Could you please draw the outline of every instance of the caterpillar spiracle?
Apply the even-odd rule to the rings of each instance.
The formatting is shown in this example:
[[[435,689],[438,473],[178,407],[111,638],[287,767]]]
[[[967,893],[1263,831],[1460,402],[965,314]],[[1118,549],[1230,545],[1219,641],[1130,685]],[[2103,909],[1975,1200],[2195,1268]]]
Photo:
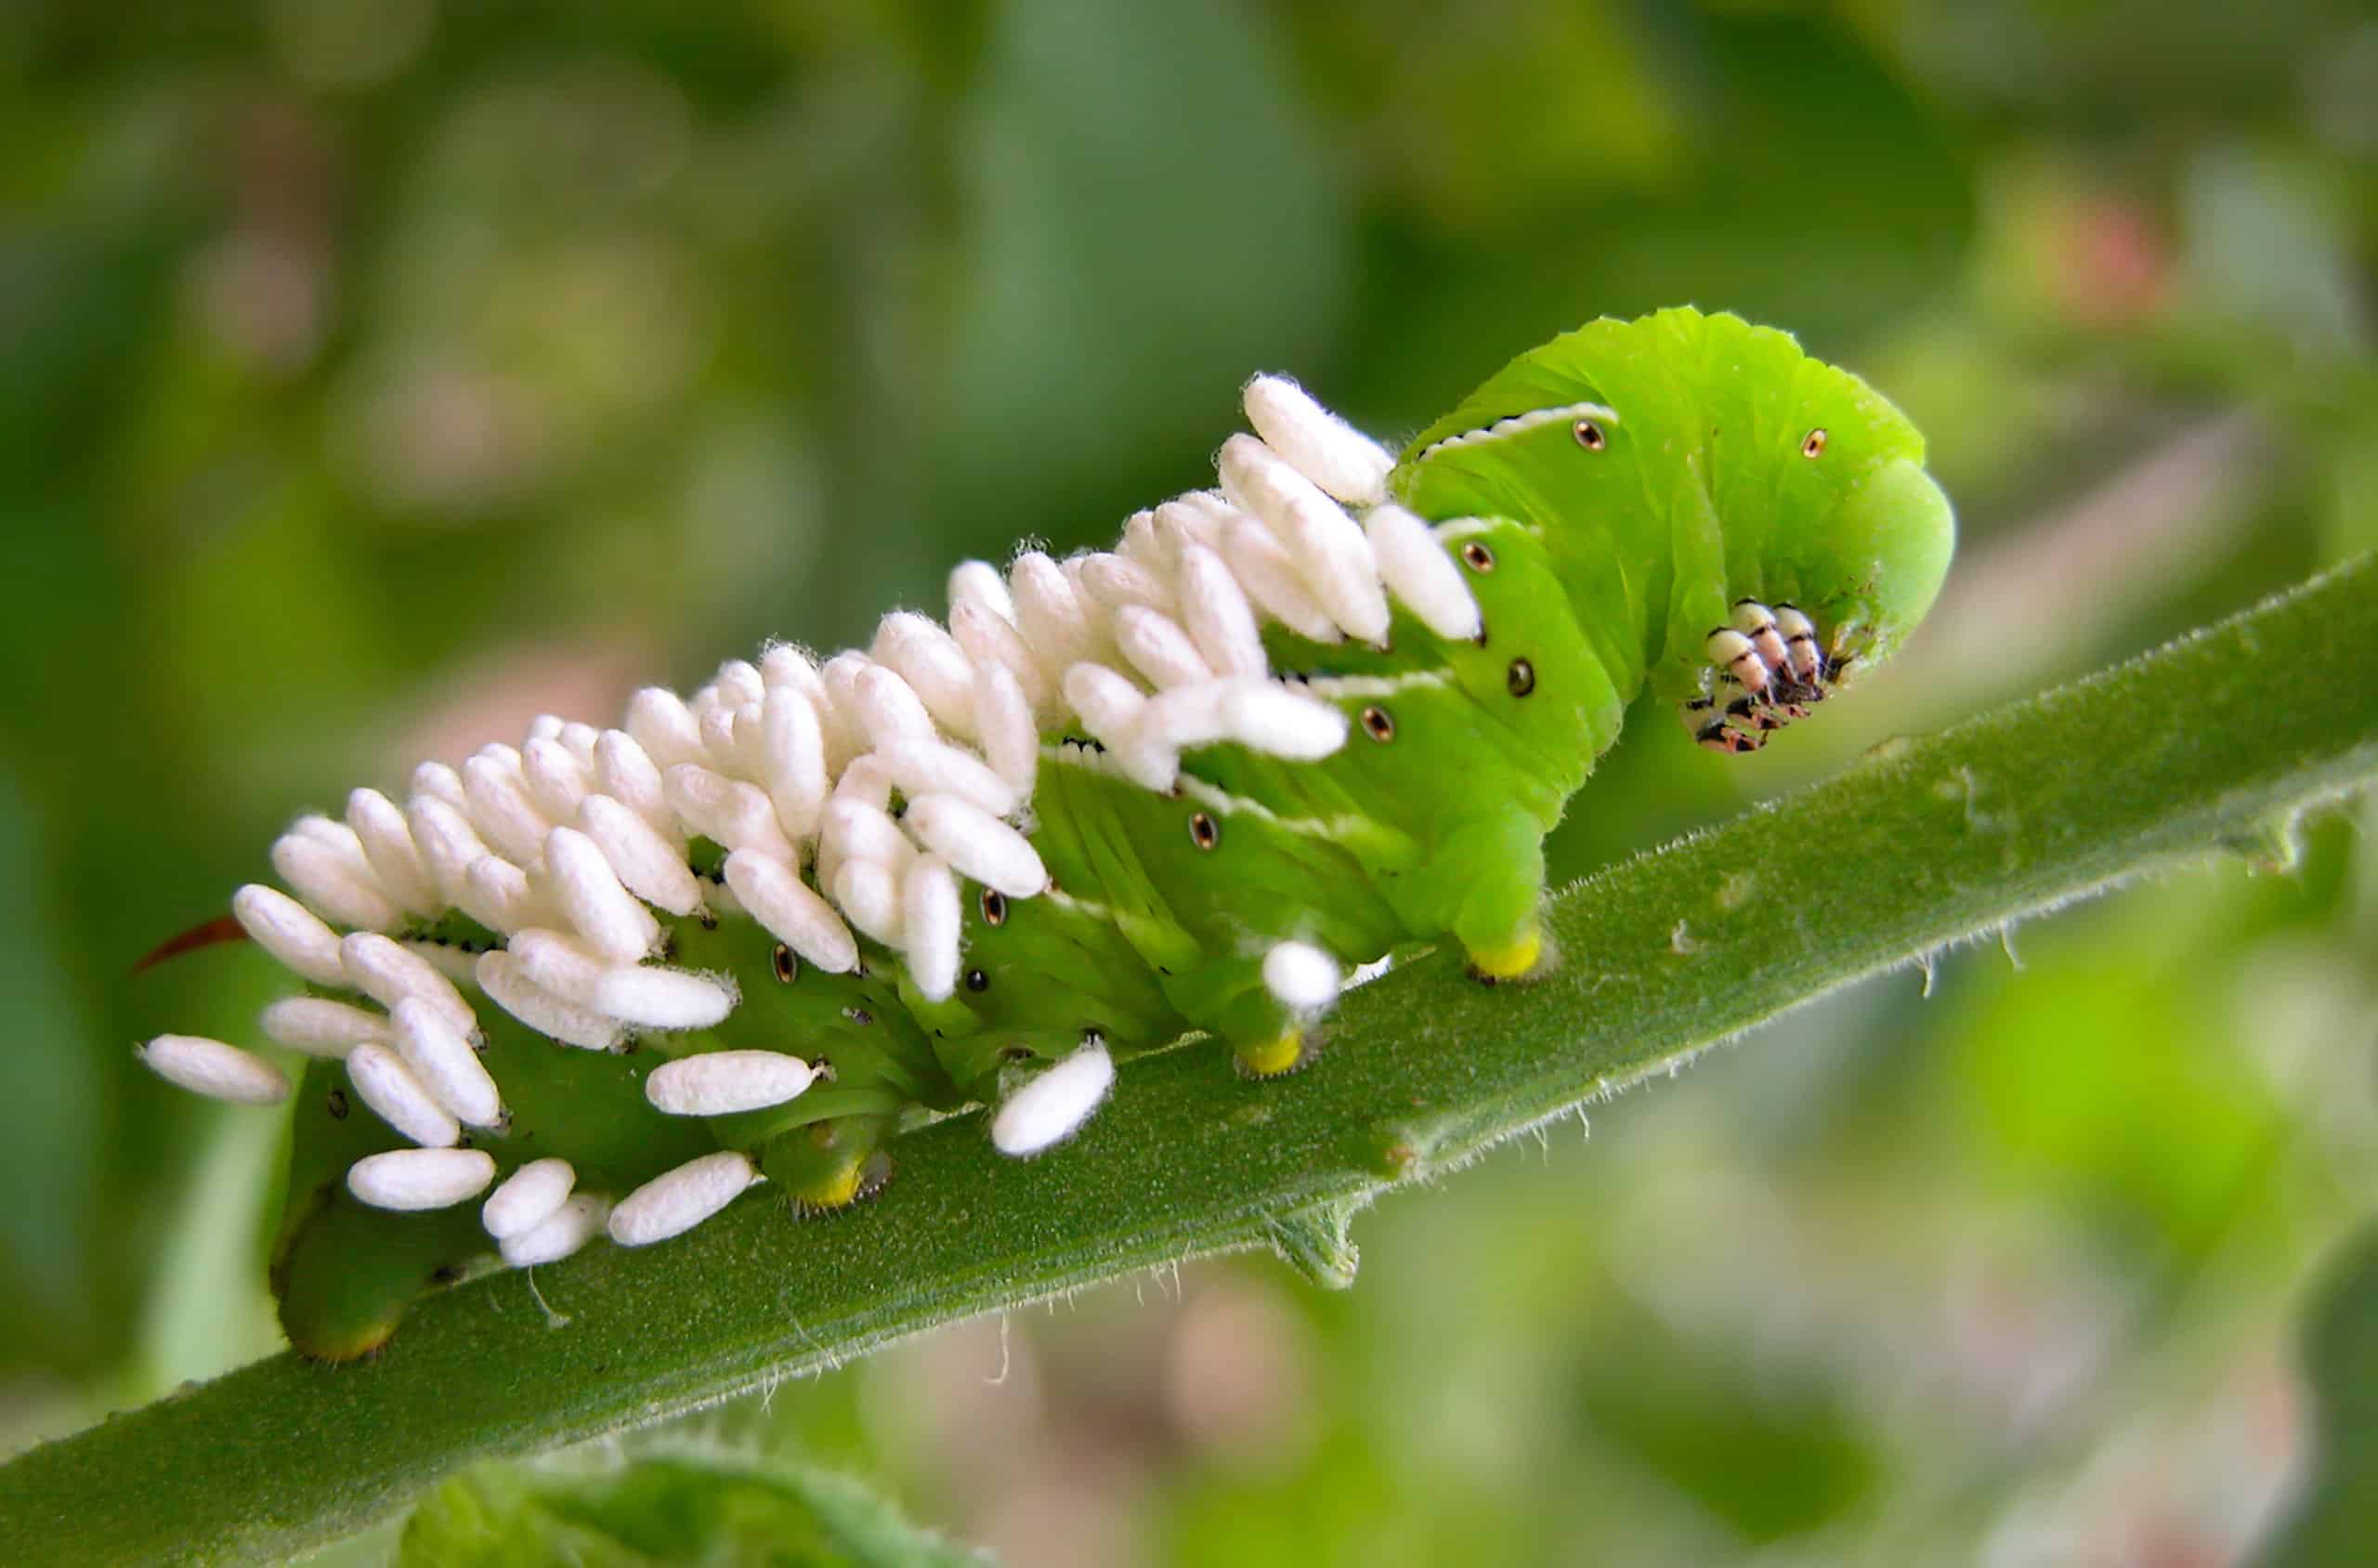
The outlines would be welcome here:
[[[260,1035],[308,1060],[272,1280],[294,1346],[329,1360],[374,1351],[427,1284],[492,1249],[514,1267],[557,1260],[597,1238],[640,1247],[688,1231],[760,1182],[808,1208],[847,1206],[882,1183],[903,1113],[986,1105],[995,1145],[1021,1156],[1058,1144],[1096,1111],[1123,1061],[1202,1028],[1259,1076],[1302,1065],[1349,971],[1416,938],[1454,938],[1482,979],[1519,979],[1542,965],[1543,841],[1646,685],[1711,749],[1747,752],[1892,649],[1935,599],[1953,551],[1953,517],[1908,420],[1853,375],[1806,357],[1784,333],[1685,308],[1590,324],[1519,357],[1393,456],[1281,377],[1257,376],[1217,461],[1219,483],[1131,516],[1113,551],[957,567],[946,621],[894,612],[868,648],[817,660],[790,645],[727,664],[690,699],[643,689],[617,729],[541,718],[521,743],[417,768],[402,802],[367,788],[281,837],[270,860],[289,892],[251,884],[231,901],[237,923],[303,984],[262,1012]],[[216,1039],[166,1034],[140,1048],[160,1075],[205,1094],[262,1104],[289,1097],[288,1078],[262,1055]]]

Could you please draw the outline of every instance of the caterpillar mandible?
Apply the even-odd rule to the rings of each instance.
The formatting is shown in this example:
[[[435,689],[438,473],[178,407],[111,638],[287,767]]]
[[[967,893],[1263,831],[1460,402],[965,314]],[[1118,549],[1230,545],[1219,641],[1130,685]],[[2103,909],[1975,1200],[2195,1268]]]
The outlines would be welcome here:
[[[1219,450],[1218,484],[1132,516],[1114,551],[957,568],[947,621],[893,613],[868,649],[817,660],[788,645],[729,664],[689,699],[648,687],[613,730],[542,718],[523,742],[416,769],[404,802],[359,789],[340,818],[306,817],[272,848],[283,891],[251,884],[232,900],[237,924],[304,983],[263,1012],[260,1033],[308,1061],[272,1278],[286,1331],[303,1353],[341,1360],[376,1350],[423,1288],[491,1248],[515,1267],[558,1260],[599,1236],[638,1247],[686,1232],[764,1180],[804,1208],[839,1208],[882,1185],[903,1113],[986,1105],[999,1149],[1031,1156],[1069,1137],[1107,1096],[1119,1061],[1206,1029],[1256,1076],[1303,1065],[1349,970],[1413,939],[1454,938],[1481,979],[1519,979],[1542,964],[1543,841],[1647,684],[1713,750],[1753,751],[1904,638],[1942,585],[1955,529],[1915,430],[1886,399],[1777,332],[1683,308],[1588,325],[1519,357],[1394,456],[1280,377],[1245,387],[1250,425]],[[140,1052],[167,1079],[219,1098],[273,1104],[291,1092],[278,1066],[226,1041],[166,1034]]]

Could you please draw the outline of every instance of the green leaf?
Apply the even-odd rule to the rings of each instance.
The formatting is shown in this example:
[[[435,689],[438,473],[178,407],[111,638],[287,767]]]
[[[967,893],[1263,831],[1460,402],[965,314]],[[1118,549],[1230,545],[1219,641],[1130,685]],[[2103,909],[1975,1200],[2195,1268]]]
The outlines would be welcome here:
[[[692,1561],[738,1568],[986,1568],[988,1557],[959,1548],[911,1523],[891,1504],[851,1480],[806,1467],[696,1450],[660,1453],[594,1470],[502,1465],[485,1466],[432,1491],[406,1523],[397,1558],[399,1568],[645,1568]]]
[[[1220,1050],[1194,1046],[1135,1062],[1115,1102],[1072,1144],[1021,1165],[995,1158],[973,1118],[957,1118],[899,1141],[900,1174],[882,1202],[829,1222],[794,1223],[777,1203],[751,1200],[662,1248],[592,1250],[552,1269],[489,1275],[422,1302],[385,1352],[371,1364],[330,1368],[282,1355],[20,1457],[0,1471],[0,1561],[254,1561],[286,1555],[360,1527],[466,1466],[656,1421],[947,1323],[1207,1253],[1275,1243],[1278,1216],[1366,1200],[1393,1182],[1438,1177],[1495,1142],[1677,1066],[1697,1051],[1851,981],[2138,874],[2202,858],[2378,778],[2378,683],[2337,679],[2378,647],[2378,559],[2366,557],[2254,611],[2120,668],[1920,739],[1892,742],[1832,781],[1563,891],[1548,911],[1562,965],[1542,983],[1488,989],[1464,978],[1458,954],[1435,953],[1348,995],[1326,1061],[1292,1078],[1248,1083]]]
[[[2304,1357],[2317,1398],[2316,1473],[2296,1512],[2273,1543],[2263,1568],[2322,1568],[2368,1561],[2378,1535],[2378,1226],[2372,1226],[2340,1249],[2306,1315]]]

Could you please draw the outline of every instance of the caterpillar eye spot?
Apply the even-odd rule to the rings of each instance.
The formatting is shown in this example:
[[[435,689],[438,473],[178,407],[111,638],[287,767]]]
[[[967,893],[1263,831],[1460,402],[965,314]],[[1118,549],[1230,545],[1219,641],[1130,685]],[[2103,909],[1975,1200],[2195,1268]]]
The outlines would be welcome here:
[[[986,887],[980,893],[980,911],[986,924],[996,927],[1003,925],[1007,918],[1008,907],[1005,895],[997,890]]]
[[[1523,698],[1535,691],[1536,681],[1535,673],[1530,660],[1522,658],[1512,660],[1507,671],[1507,688],[1514,698]]]
[[[1818,427],[1810,431],[1800,445],[1800,452],[1804,458],[1814,460],[1822,455],[1827,444],[1828,434],[1825,428]]]
[[[1598,452],[1603,451],[1607,443],[1606,436],[1598,423],[1590,419],[1579,419],[1573,427],[1573,435],[1578,445],[1588,451]]]
[[[990,979],[986,971],[979,968],[969,969],[964,978],[965,986],[971,991],[979,993],[988,990],[990,984]]]
[[[1363,709],[1360,718],[1364,729],[1374,741],[1384,744],[1392,740],[1396,733],[1392,717],[1381,707],[1371,705]]]
[[[1194,844],[1202,851],[1210,851],[1217,846],[1219,840],[1219,827],[1211,816],[1201,811],[1192,815],[1188,825]]]
[[[774,947],[771,957],[774,976],[779,984],[790,985],[798,976],[798,963],[789,946],[778,942]]]
[[[1494,571],[1496,563],[1495,555],[1485,544],[1475,540],[1463,542],[1460,552],[1463,561],[1472,571],[1483,575]]]
[[[844,1014],[856,1026],[864,1026],[871,1025],[874,1021],[872,1013],[866,1009],[856,1007],[843,1009]]]

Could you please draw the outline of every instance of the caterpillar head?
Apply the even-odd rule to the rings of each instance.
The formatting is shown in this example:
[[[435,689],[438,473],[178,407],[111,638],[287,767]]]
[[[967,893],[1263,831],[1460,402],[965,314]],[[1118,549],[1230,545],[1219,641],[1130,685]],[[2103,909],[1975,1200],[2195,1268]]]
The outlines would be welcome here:
[[[1852,374],[1810,358],[1784,333],[1682,307],[1632,321],[1599,320],[1517,359],[1412,442],[1392,483],[1424,516],[1501,515],[1538,523],[1580,623],[1618,659],[1638,657],[1656,693],[1676,703],[1703,744],[1726,751],[1755,751],[1773,730],[1810,712],[1850,671],[1870,668],[1896,648],[1938,596],[1954,544],[1951,503],[1925,471],[1923,438],[1896,408]]]

